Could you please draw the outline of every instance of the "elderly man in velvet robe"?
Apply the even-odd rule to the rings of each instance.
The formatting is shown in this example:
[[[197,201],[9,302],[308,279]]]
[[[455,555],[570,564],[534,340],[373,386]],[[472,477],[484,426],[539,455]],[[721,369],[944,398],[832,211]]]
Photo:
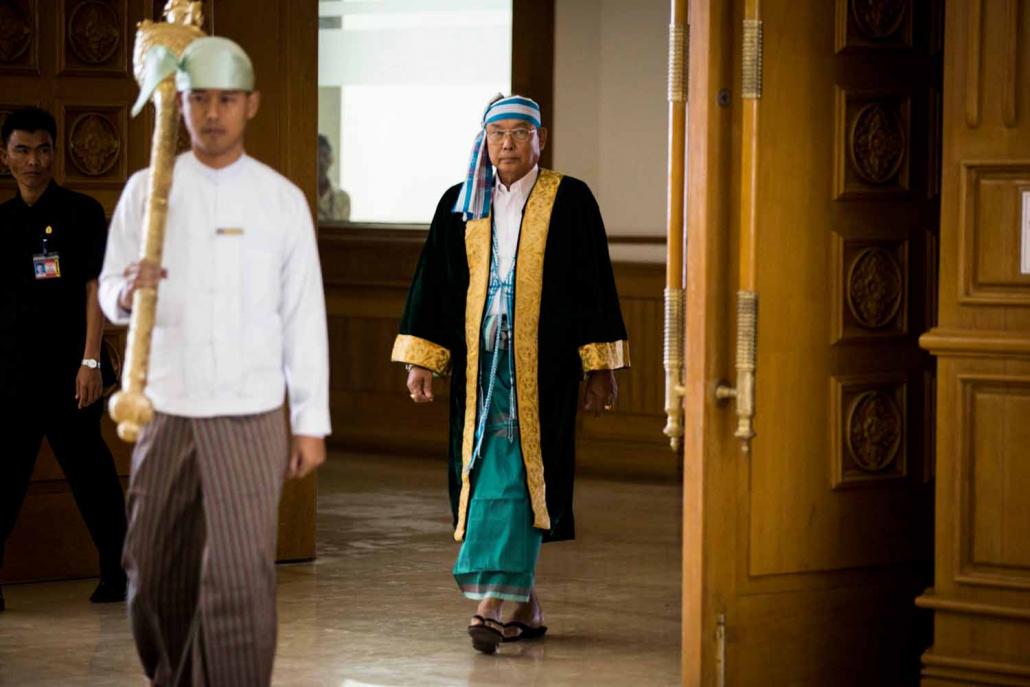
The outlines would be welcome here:
[[[535,571],[541,543],[573,539],[574,430],[581,380],[586,379],[583,408],[596,414],[613,408],[618,393],[613,371],[629,366],[629,352],[599,207],[585,182],[537,166],[547,135],[537,103],[525,97],[496,97],[485,110],[465,182],[446,191],[439,203],[410,290],[391,359],[407,364],[410,396],[417,403],[433,401],[433,376],[451,376],[449,479],[456,540],[462,543],[453,572],[462,593],[480,604],[468,627],[475,649],[492,654],[501,642],[541,638],[546,630],[535,586]],[[507,600],[516,605],[504,623],[501,605]]]

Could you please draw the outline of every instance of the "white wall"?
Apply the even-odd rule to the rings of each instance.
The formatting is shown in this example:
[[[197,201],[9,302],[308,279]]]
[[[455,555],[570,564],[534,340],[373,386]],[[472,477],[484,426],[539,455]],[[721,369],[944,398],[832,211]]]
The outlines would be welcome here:
[[[632,236],[660,236],[665,234],[667,109],[667,58],[669,10],[668,0],[556,0],[555,35],[555,95],[553,164],[556,170],[584,179],[598,198],[609,235]],[[664,256],[664,249],[658,246],[652,251]]]

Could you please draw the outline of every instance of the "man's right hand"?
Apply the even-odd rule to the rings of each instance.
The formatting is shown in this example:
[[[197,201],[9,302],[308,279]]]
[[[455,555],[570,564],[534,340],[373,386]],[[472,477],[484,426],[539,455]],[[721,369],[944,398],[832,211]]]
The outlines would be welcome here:
[[[119,305],[126,311],[132,311],[133,295],[138,288],[157,288],[161,279],[167,278],[167,271],[151,261],[142,260],[131,264],[124,270],[125,284],[119,296]]]
[[[433,374],[431,371],[421,367],[413,366],[408,373],[407,384],[410,394],[411,399],[416,403],[423,403],[432,402],[434,399],[432,388]]]

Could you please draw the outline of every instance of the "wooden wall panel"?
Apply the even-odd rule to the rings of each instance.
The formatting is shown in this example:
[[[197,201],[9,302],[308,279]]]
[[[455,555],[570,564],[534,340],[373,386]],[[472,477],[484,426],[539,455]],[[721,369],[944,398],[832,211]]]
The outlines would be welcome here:
[[[961,193],[962,209],[958,231],[961,248],[958,267],[962,286],[961,303],[1030,306],[1030,274],[1020,273],[1022,194],[1030,191],[1030,160],[1013,160],[1001,162],[985,163],[966,161],[962,164]]]
[[[837,282],[834,286],[833,317],[834,330],[830,341],[835,344],[854,343],[880,339],[900,339],[909,335],[908,311],[910,278],[907,240],[888,241],[865,238],[848,239],[834,232],[832,239],[835,266],[834,277]],[[916,288],[928,286],[924,283],[915,285]]]
[[[856,375],[836,376],[831,379],[831,406],[834,412],[831,431],[831,482],[834,489],[878,485],[883,482],[898,482],[903,484],[908,473],[908,455],[905,432],[910,424],[907,420],[908,411],[906,375],[904,371]]]
[[[35,75],[39,73],[40,35],[39,0],[3,0],[0,4],[0,74],[5,75],[22,74]]]
[[[128,69],[137,21],[159,17],[165,0],[0,0],[0,84],[4,92],[0,113],[25,104],[40,105],[53,111],[59,126],[58,157],[55,173],[58,181],[96,197],[110,215],[129,174],[148,165],[153,109],[133,119],[126,112],[139,91]],[[205,30],[218,32],[242,43],[254,61],[263,98],[260,114],[248,130],[247,152],[285,174],[305,191],[313,208],[316,190],[316,112],[309,105],[316,100],[317,56],[317,3],[294,3],[287,0],[254,3],[243,0],[205,0]],[[21,517],[10,541],[0,582],[96,575],[96,555],[59,467],[44,442]],[[281,504],[278,558],[285,560],[311,559],[315,553],[315,479],[287,483]],[[110,421],[104,417],[104,431],[124,482],[129,473],[130,447],[117,439]],[[0,196],[15,193],[13,178],[0,172]],[[123,331],[111,328],[107,338],[119,352],[124,349]]]
[[[909,144],[911,133],[911,102],[908,93],[893,91],[857,91],[838,87],[835,90],[835,141],[835,199],[882,199],[907,195],[909,187]]]
[[[3,111],[26,105],[39,105],[52,111],[58,123],[57,155],[54,171],[58,181],[95,197],[110,213],[130,171],[146,165],[146,128],[142,119],[130,120],[126,112],[137,90],[127,68],[135,22],[151,16],[147,0],[6,0],[0,3],[0,85],[5,91]],[[5,567],[0,573],[3,582],[98,574],[97,557],[63,475],[48,445],[44,440],[20,518],[8,544]],[[115,458],[118,473],[125,483],[129,472],[130,448],[117,438],[112,423],[105,416],[102,430]],[[121,351],[125,343],[122,331],[109,327],[104,340],[111,351]],[[6,199],[17,191],[13,178],[4,170],[0,177],[0,195]],[[17,47],[24,40],[28,48]]]
[[[835,47],[837,53],[865,50],[883,50],[911,48],[913,39],[913,10],[911,2],[869,2],[865,0],[836,0],[836,24]]]
[[[57,70],[60,75],[78,75],[87,76],[100,75],[125,76],[129,74],[134,30],[134,22],[130,22],[127,0],[59,0],[57,15],[58,27],[58,55]]]
[[[320,241],[330,323],[332,412],[334,425],[333,444],[343,449],[445,457],[447,450],[448,380],[437,381],[437,401],[415,407],[406,394],[404,368],[388,361],[410,280],[426,233],[421,230],[321,228]],[[601,419],[581,415],[578,421],[577,461],[581,470],[614,476],[672,480],[678,477],[678,460],[663,441],[662,306],[663,265],[615,264],[620,299],[629,332],[633,366],[630,372],[617,373],[621,396],[615,412]]]
[[[1030,514],[1030,461],[1025,460],[1027,447],[1030,443],[1030,382],[1030,378],[1007,374],[991,375],[959,375],[961,400],[960,411],[962,433],[958,471],[963,483],[958,519],[960,544],[957,559],[957,578],[965,583],[1006,586],[1030,590],[1030,539],[1027,535]]]
[[[937,392],[935,582],[917,603],[934,611],[934,646],[923,656],[923,685],[1030,685],[1030,465],[1027,461],[1028,419],[1030,400],[1030,276],[1020,273],[1022,191],[1030,189],[1030,91],[1024,87],[1030,58],[1030,8],[1020,0],[948,0],[945,28],[939,299],[938,323],[921,341],[938,359]]]
[[[125,146],[126,148],[129,113],[127,104],[101,104],[58,101],[54,112],[62,140],[58,142],[55,174],[68,186],[90,193],[98,188],[121,189],[129,177]]]

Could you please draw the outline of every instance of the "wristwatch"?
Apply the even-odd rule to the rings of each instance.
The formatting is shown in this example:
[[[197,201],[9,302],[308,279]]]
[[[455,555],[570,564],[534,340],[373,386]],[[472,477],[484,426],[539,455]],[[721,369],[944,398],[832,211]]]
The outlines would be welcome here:
[[[91,369],[100,369],[100,361],[96,359],[90,358],[83,358],[81,365]]]

